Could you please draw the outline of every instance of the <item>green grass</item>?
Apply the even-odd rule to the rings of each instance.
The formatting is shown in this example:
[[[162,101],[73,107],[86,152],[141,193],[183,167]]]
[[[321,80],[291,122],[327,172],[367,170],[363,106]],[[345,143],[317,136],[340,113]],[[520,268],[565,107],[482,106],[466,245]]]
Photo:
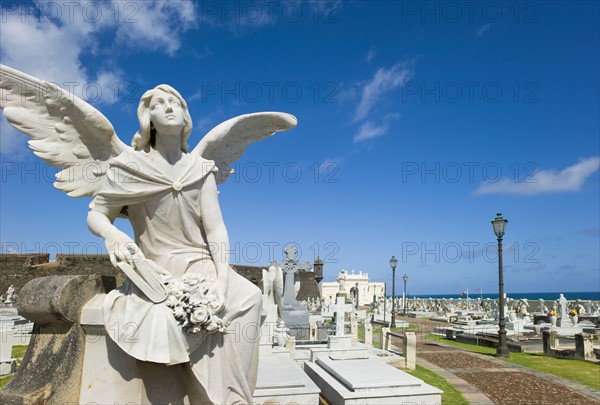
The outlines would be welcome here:
[[[458,390],[457,390],[442,377],[432,371],[421,366],[417,365],[415,370],[402,370],[422,380],[426,383],[442,390],[443,391],[442,398],[442,405],[448,404],[449,405],[465,405],[469,403]]]
[[[509,358],[498,357],[503,361],[527,367],[533,370],[555,375],[587,386],[600,391],[600,364],[590,362],[582,360],[566,359],[559,359],[545,356],[541,353],[511,353]],[[488,355],[494,355],[497,349],[457,342],[436,336],[432,335],[427,335],[427,339],[441,342],[448,345],[477,353]]]
[[[439,336],[429,334],[425,336],[427,340],[428,340],[441,342],[445,344],[472,352],[488,355],[494,355],[496,352],[496,348],[487,347],[458,342],[451,340],[446,339]]]
[[[4,387],[12,378],[12,375],[6,375],[8,376],[0,377],[0,388]]]
[[[595,364],[584,360],[564,359],[559,359],[545,356],[541,353],[511,353],[511,357],[507,359],[502,358],[502,360],[530,368],[534,370],[551,374],[573,381],[583,384],[596,390],[600,390],[600,364]]]
[[[12,354],[12,358],[15,358],[17,362],[17,369],[19,368],[22,362],[22,360],[27,350],[28,346],[20,345],[16,345],[18,346],[13,346],[11,356]],[[0,377],[0,388],[1,388],[5,385],[12,379],[13,375],[6,375],[8,376]]]

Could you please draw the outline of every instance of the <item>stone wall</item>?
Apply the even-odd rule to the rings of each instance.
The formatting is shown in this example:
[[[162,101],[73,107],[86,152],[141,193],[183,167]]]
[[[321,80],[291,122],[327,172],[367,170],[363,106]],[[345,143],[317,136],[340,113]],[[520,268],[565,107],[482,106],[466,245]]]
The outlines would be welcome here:
[[[123,280],[123,275],[111,265],[108,255],[68,255],[58,254],[54,262],[49,262],[49,254],[33,254],[29,255],[19,254],[0,254],[0,294],[4,294],[10,285],[14,285],[17,295],[20,290],[27,282],[36,278],[55,275],[87,275],[96,274],[102,276],[113,276],[117,281],[118,286]],[[108,283],[115,284],[105,277]]]
[[[309,298],[320,298],[318,284],[315,278],[315,273],[313,272],[300,270],[300,289],[297,297],[298,301],[306,300]],[[268,266],[260,267],[262,266],[250,266],[233,264],[232,266],[234,270],[257,286],[262,290],[262,270],[268,268]]]
[[[29,281],[36,278],[54,275],[90,275],[94,274],[105,276],[106,288],[114,288],[114,283],[109,277],[116,279],[116,285],[120,285],[123,280],[123,274],[111,265],[108,255],[68,255],[58,254],[54,262],[49,262],[50,254],[0,254],[0,295],[4,294],[10,285],[14,285],[17,295],[21,288]],[[313,272],[300,271],[301,287],[298,296],[298,300],[305,300],[310,297],[315,298],[319,297],[318,285]],[[262,269],[269,267],[237,265],[231,266],[240,274],[262,289]]]

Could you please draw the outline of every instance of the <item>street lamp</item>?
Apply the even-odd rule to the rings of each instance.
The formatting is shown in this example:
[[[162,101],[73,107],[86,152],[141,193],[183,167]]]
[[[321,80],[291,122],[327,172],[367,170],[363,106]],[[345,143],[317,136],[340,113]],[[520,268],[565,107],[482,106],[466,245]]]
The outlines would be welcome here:
[[[505,315],[504,308],[505,304],[503,272],[502,249],[502,240],[505,233],[506,225],[508,221],[502,217],[502,213],[498,213],[496,217],[492,222],[493,227],[498,243],[498,256],[499,278],[499,332],[498,345],[496,353],[496,356],[501,357],[510,357],[510,353],[507,346],[505,322]]]
[[[404,307],[403,311],[405,317],[406,316],[407,310],[407,304],[406,285],[408,278],[409,277],[405,274],[403,277],[404,284],[403,303]]]
[[[391,323],[390,327],[394,328],[396,327],[395,318],[395,270],[397,265],[397,261],[399,261],[393,255],[389,262],[393,272],[392,285],[392,306],[391,319]]]

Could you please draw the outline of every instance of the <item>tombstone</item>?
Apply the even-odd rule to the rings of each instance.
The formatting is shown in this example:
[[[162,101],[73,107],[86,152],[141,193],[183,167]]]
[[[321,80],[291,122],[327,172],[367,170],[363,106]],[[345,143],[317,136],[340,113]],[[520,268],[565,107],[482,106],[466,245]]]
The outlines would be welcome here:
[[[299,263],[296,256],[298,250],[295,246],[290,245],[284,248],[285,256],[283,263],[276,264],[283,269],[284,275],[284,291],[281,318],[283,319],[290,330],[290,334],[300,339],[304,340],[308,339],[309,325],[309,313],[303,305],[296,300],[296,292],[294,287],[295,279],[298,275],[298,270],[309,270],[312,266],[309,262]]]
[[[403,340],[403,355],[405,359],[405,369],[414,370],[416,369],[416,336],[414,332],[405,332]]]
[[[350,322],[351,326],[351,345],[354,346],[356,345],[358,337],[358,319],[356,315],[352,314]]]
[[[12,358],[12,349],[14,344],[15,322],[13,319],[6,318],[0,320],[0,376],[11,374],[16,371],[16,359]]]
[[[281,347],[285,347],[289,338],[288,329],[285,324],[285,321],[281,320],[277,326],[274,330],[274,341],[277,346]]]
[[[346,348],[351,346],[351,336],[346,336],[345,333],[345,323],[344,325],[345,314],[353,309],[351,304],[345,304],[345,295],[338,295],[336,305],[332,306],[335,312],[336,325],[335,334],[334,336],[329,336],[328,343],[328,348]]]
[[[289,336],[286,342],[285,347],[290,353],[290,358],[292,358],[292,360],[295,356],[296,338],[293,336]]]
[[[373,330],[372,325],[366,318],[364,321],[364,328],[365,344],[370,345],[372,346],[373,342]]]

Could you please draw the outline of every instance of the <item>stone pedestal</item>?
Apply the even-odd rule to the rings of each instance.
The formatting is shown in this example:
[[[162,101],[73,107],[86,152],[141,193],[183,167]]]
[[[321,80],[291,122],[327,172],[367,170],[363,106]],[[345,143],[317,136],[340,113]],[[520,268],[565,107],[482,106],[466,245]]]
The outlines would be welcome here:
[[[15,328],[15,321],[11,318],[8,317],[4,318],[0,318],[0,376],[11,374],[16,371],[16,360],[12,356],[12,350],[14,342]]]
[[[13,378],[0,392],[0,403],[7,404],[52,403],[78,403],[83,369],[86,338],[80,323],[80,312],[85,303],[97,294],[105,292],[101,278],[96,276],[55,276],[34,279],[26,284],[20,291],[18,305],[19,313],[26,318],[35,322],[32,338],[20,369]]]
[[[328,345],[326,346],[330,349],[346,349],[352,347],[352,337],[348,335],[349,336],[329,336],[328,341]]]
[[[365,339],[364,343],[368,345],[372,345],[373,343],[373,329],[371,323],[367,320],[365,320],[364,327],[364,333]]]
[[[266,344],[271,345],[273,341],[278,318],[277,313],[277,304],[269,304],[263,295],[263,315],[264,319],[262,320],[261,329],[260,344]]]
[[[258,405],[276,404],[280,405],[289,404],[315,405],[319,404],[319,389],[308,377],[290,356],[290,352],[282,348],[272,348],[269,346],[261,345],[260,350],[259,365],[256,388],[253,395],[255,403]]]

